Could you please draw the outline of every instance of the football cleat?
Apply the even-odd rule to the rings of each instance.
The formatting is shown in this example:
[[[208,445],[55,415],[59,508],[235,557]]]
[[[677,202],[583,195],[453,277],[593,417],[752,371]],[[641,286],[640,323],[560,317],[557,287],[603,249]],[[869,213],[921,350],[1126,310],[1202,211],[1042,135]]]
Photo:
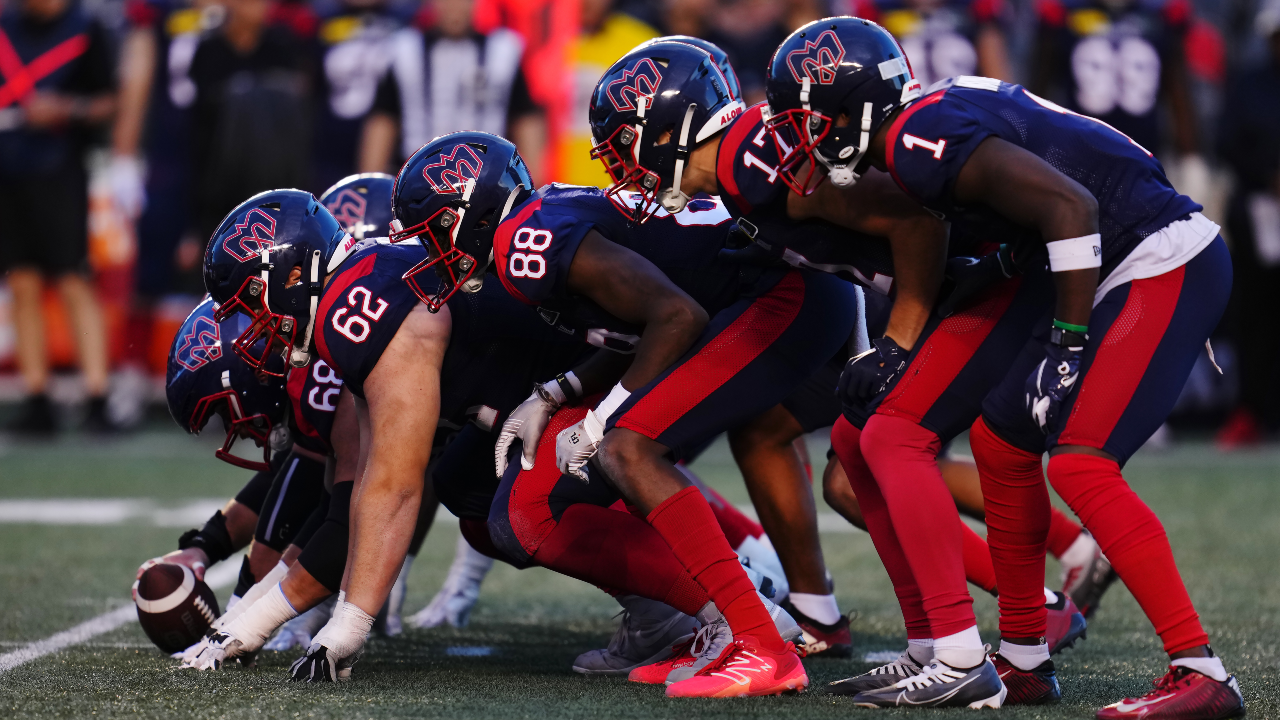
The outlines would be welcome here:
[[[903,679],[920,673],[924,668],[910,656],[909,652],[904,650],[897,660],[875,668],[863,674],[829,683],[826,690],[827,694],[850,696],[887,687]]]
[[[697,620],[663,603],[628,594],[617,599],[623,607],[621,623],[605,649],[592,650],[577,657],[572,669],[580,674],[626,676],[634,669],[668,659],[673,655],[675,646],[692,639],[698,628]]]
[[[726,645],[717,658],[694,676],[669,685],[666,691],[666,697],[743,697],[781,694],[785,692],[802,692],[809,684],[808,677],[793,644],[788,642],[781,652],[771,652],[762,648],[751,638],[740,638]]]
[[[1128,698],[1103,708],[1096,713],[1097,720],[1220,720],[1245,716],[1244,702],[1235,675],[1230,676],[1224,681],[1219,681],[1186,667],[1170,666],[1169,671],[1161,678],[1154,682],[1155,690],[1139,698]]]
[[[472,610],[478,600],[482,582],[492,567],[494,560],[472,549],[465,539],[459,536],[455,556],[443,585],[427,606],[409,618],[408,623],[415,628],[432,628],[446,623],[456,628],[466,627]]]
[[[847,616],[841,616],[837,622],[829,625],[817,621],[798,610],[788,599],[784,599],[780,604],[793,618],[802,630],[804,641],[804,658],[818,657],[847,658],[852,656],[852,642],[850,630],[850,622]]]
[[[1068,595],[1064,593],[1056,593],[1057,599],[1054,603],[1046,603],[1047,619],[1045,638],[1052,655],[1074,646],[1077,641],[1087,637],[1087,621]]]
[[[1096,541],[1087,531],[1083,531],[1078,538],[1061,558],[1063,587],[1061,591],[1070,597],[1086,619],[1091,618],[1098,608],[1102,596],[1118,577]]]
[[[1008,692],[1003,684],[995,667],[989,659],[969,670],[953,668],[936,659],[918,674],[905,678],[888,687],[861,693],[852,698],[858,706],[873,708],[882,707],[967,707],[973,709],[1001,707]]]
[[[1056,703],[1061,700],[1061,693],[1053,662],[1049,659],[1030,671],[1024,671],[1010,663],[999,654],[991,655],[991,660],[1008,692],[1005,701],[1006,705],[1036,705]]]

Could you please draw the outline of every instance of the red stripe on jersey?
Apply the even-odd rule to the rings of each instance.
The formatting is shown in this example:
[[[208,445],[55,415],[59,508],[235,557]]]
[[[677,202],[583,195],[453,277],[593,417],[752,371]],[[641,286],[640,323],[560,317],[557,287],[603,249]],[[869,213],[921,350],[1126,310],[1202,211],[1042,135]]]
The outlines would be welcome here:
[[[1071,413],[1057,441],[1057,445],[1078,445],[1102,449],[1131,401],[1158,347],[1166,333],[1177,306],[1185,274],[1185,265],[1156,277],[1133,281],[1125,305],[1097,347],[1097,351],[1080,388]]]
[[[653,388],[619,419],[615,426],[629,428],[650,438],[655,438],[740,372],[776,341],[791,325],[803,305],[805,293],[805,283],[801,273],[792,270],[766,294],[757,299],[738,317],[694,355]]]
[[[751,132],[761,120],[761,113],[764,103],[760,103],[748,109],[736,119],[725,135],[717,151],[717,179],[724,193],[729,196],[742,214],[749,214],[754,206],[742,195],[734,177],[734,170],[741,155],[741,151]]]
[[[353,283],[372,273],[377,257],[376,252],[362,259],[349,269],[341,273],[326,287],[317,311],[316,326],[313,334],[317,347],[322,359],[341,374],[343,370],[332,360],[325,337],[325,330],[330,310],[338,297],[342,296]]]
[[[1018,277],[993,287],[979,303],[942,321],[929,337],[906,369],[895,387],[876,410],[878,414],[900,417],[919,423],[972,358],[1011,305],[1022,280]]]
[[[538,198],[525,205],[517,215],[501,223],[495,232],[493,244],[494,260],[498,277],[506,290],[515,298],[528,305],[535,305],[514,286],[507,277],[508,267],[508,258],[514,234],[530,216],[541,208],[542,199]]]
[[[948,90],[942,89],[918,100],[901,113],[890,126],[886,139],[886,161],[891,176],[898,185],[908,196],[921,202],[917,195],[911,192],[899,178],[895,166],[894,155],[897,149],[897,139],[905,123],[915,112],[924,107],[939,102]]]

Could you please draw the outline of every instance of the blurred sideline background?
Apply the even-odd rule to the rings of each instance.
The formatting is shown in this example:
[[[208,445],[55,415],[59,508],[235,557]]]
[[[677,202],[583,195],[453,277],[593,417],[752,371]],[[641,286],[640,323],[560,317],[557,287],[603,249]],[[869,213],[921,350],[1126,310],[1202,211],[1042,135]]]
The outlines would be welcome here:
[[[588,155],[587,102],[597,79],[614,60],[639,42],[660,34],[689,34],[713,40],[730,54],[749,104],[762,100],[764,70],[772,50],[793,28],[825,15],[854,14],[878,21],[898,36],[924,85],[954,74],[981,74],[1020,83],[1058,103],[1111,123],[1160,157],[1176,187],[1205,206],[1205,214],[1222,225],[1236,259],[1234,302],[1212,342],[1220,376],[1206,355],[1193,373],[1170,425],[1156,440],[1212,435],[1224,449],[1273,440],[1280,429],[1279,341],[1270,314],[1280,293],[1280,6],[1277,0],[273,0],[0,0],[0,127],[0,191],[24,177],[4,143],[23,151],[52,137],[71,148],[88,186],[86,262],[69,271],[47,272],[36,314],[15,298],[15,274],[0,283],[0,414],[14,431],[45,435],[80,424],[88,412],[93,431],[119,432],[162,417],[164,363],[174,332],[202,292],[198,266],[205,240],[227,209],[253,192],[287,184],[319,193],[354,171],[395,171],[406,154],[436,135],[463,129],[487,129],[515,140],[540,182],[603,184],[604,172]],[[5,49],[70,17],[80,18],[103,51],[93,61],[110,65],[93,97],[110,98],[109,111],[70,113],[60,122],[40,124],[37,105],[51,97],[88,98],[87,91],[54,77],[26,83],[36,62],[15,64]],[[0,226],[0,246],[43,242],[41,214],[11,207]],[[91,279],[97,312],[67,307],[66,275]],[[37,318],[44,338],[19,330],[23,313]],[[51,399],[55,423],[42,426],[36,404]],[[37,342],[46,352],[19,352]]]

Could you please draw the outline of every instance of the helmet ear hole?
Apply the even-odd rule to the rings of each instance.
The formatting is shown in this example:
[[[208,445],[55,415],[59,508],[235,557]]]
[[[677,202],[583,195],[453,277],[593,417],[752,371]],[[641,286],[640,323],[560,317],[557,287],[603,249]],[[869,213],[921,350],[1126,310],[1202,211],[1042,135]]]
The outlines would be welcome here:
[[[493,223],[493,220],[496,213],[496,208],[491,207],[484,213],[474,227],[474,229],[479,230],[487,228]]]

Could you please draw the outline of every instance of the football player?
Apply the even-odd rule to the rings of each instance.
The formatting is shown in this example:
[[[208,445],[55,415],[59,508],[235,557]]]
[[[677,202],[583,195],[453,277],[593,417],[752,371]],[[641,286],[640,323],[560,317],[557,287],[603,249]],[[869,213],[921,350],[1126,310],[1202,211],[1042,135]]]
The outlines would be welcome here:
[[[1212,652],[1181,579],[1160,521],[1125,483],[1119,469],[1166,418],[1229,295],[1232,265],[1216,225],[1200,215],[1200,205],[1175,191],[1150,151],[1104,123],[1072,113],[1019,87],[988,78],[959,77],[923,96],[898,46],[883,28],[858,18],[828,18],[801,28],[779,47],[769,72],[770,132],[785,151],[781,173],[801,172],[849,186],[868,165],[884,170],[929,211],[997,238],[1020,239],[1036,254],[1014,288],[993,287],[970,308],[931,326],[926,340],[906,356],[852,364],[845,374],[858,395],[876,394],[877,411],[859,434],[852,425],[837,426],[836,445],[852,478],[846,452],[856,443],[879,491],[877,514],[892,517],[892,532],[879,534],[877,549],[903,555],[926,602],[919,603],[933,631],[935,662],[915,676],[855,698],[872,705],[977,703],[998,705],[1006,697],[997,674],[1005,677],[1012,702],[1048,702],[1060,695],[1044,637],[1041,581],[1050,507],[1040,459],[1049,451],[1048,480],[1082,520],[1157,629],[1172,662],[1152,693],[1103,708],[1098,717],[1232,717],[1245,711],[1237,683]],[[1002,643],[995,668],[985,659],[962,578],[954,570],[960,546],[954,507],[935,471],[926,473],[925,456],[940,442],[939,392],[955,394],[957,378],[970,379],[963,391],[968,413],[982,402],[971,440],[982,478],[990,545],[1000,593]],[[859,491],[870,527],[872,510]]]

